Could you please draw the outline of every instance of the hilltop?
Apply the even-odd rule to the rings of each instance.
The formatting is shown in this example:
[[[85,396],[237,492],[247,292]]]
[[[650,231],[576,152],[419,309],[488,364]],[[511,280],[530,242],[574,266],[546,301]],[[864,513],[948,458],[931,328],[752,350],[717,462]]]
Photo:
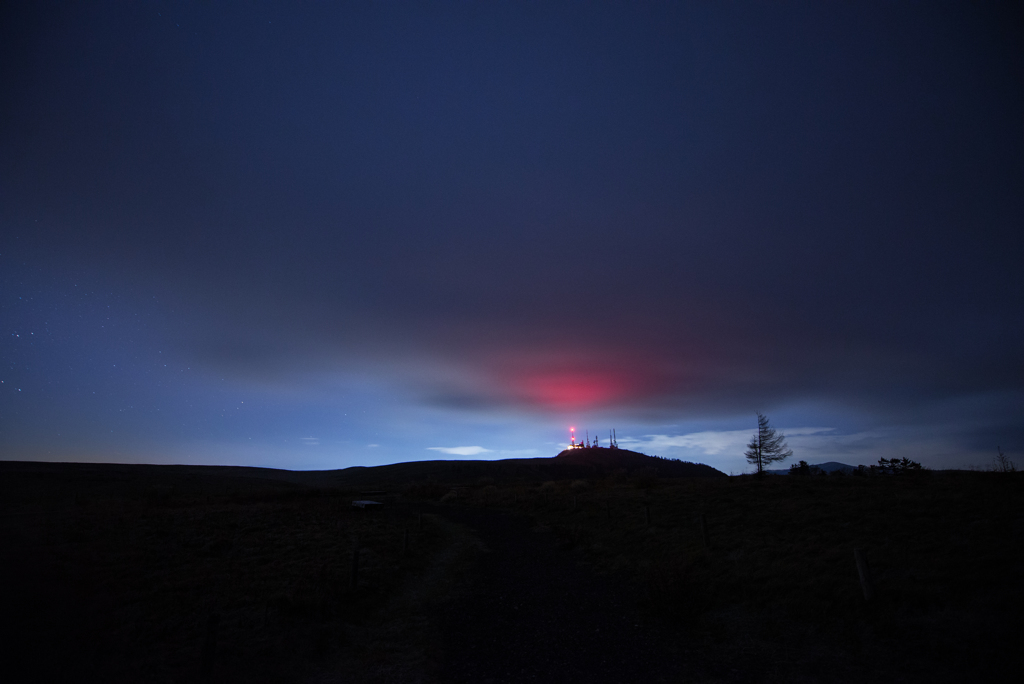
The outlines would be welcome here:
[[[564,450],[554,458],[559,462],[585,467],[597,474],[606,474],[624,470],[630,472],[649,469],[659,477],[711,477],[726,476],[722,472],[708,465],[663,458],[619,448],[595,447],[583,447]]]
[[[591,447],[566,449],[554,457],[487,461],[482,460],[436,461],[413,462],[371,467],[355,467],[322,473],[328,478],[324,485],[345,487],[371,485],[392,486],[424,480],[430,480],[455,484],[472,483],[484,476],[500,483],[574,479],[612,475],[650,475],[660,477],[727,477],[724,473],[706,465],[666,459],[619,448]]]
[[[497,483],[518,483],[587,478],[611,475],[651,475],[661,477],[725,477],[725,474],[709,466],[661,458],[623,449],[592,447],[564,450],[555,457],[493,460],[439,460],[411,462],[369,467],[357,466],[340,470],[306,474],[312,485],[314,478],[318,486],[346,488],[357,487],[388,488],[426,480],[451,484],[471,484],[482,478],[491,478]]]

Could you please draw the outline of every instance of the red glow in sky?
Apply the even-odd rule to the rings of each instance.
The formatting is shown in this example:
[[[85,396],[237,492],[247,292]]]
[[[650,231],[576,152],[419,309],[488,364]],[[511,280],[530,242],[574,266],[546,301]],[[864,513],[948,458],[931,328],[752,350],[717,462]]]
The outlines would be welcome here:
[[[607,375],[582,373],[556,373],[529,376],[512,380],[514,391],[529,403],[557,409],[581,409],[610,404],[630,396],[635,388],[624,378],[619,378]]]

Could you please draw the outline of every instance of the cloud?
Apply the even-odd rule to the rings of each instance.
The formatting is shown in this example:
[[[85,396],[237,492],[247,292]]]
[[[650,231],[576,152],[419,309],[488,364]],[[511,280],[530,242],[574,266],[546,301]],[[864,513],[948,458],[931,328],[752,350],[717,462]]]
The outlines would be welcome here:
[[[365,445],[369,448],[377,448],[381,445],[374,443],[373,443]]]
[[[699,451],[705,455],[715,455],[723,453],[742,453],[754,431],[748,429],[729,431],[705,431],[680,435],[646,435],[641,438],[621,438],[617,441],[622,446],[630,449],[648,451],[656,453],[672,449],[690,449]],[[803,438],[800,443],[806,444],[808,436],[819,435],[835,430],[828,427],[799,427],[779,430],[788,438]]]
[[[315,446],[320,444],[319,438],[313,437],[304,437],[300,438],[303,444],[310,446]]]
[[[452,455],[467,456],[471,456],[491,452],[492,450],[477,446],[462,446],[458,447],[430,447],[429,450],[433,450]]]

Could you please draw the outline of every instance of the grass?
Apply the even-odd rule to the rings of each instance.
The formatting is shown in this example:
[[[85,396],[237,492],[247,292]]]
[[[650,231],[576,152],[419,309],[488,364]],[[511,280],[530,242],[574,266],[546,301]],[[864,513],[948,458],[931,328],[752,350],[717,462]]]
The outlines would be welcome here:
[[[561,481],[503,490],[483,487],[461,500],[472,505],[511,507],[534,517],[539,525],[552,528],[585,562],[603,572],[626,573],[650,616],[718,659],[740,660],[779,679],[907,678],[952,681],[969,676],[996,677],[1016,648],[1024,606],[1021,571],[1024,566],[1024,478],[990,473],[930,473],[920,477],[745,477],[718,479]],[[878,595],[868,604],[863,596],[852,551],[865,549]],[[705,549],[697,521],[700,514],[706,515],[711,547]]]
[[[1024,473],[927,473],[920,477],[753,477],[660,479],[648,472],[570,479],[549,479],[554,471],[482,471],[481,478],[451,466],[451,482],[432,470],[414,481],[392,482],[384,511],[353,511],[359,489],[345,489],[337,475],[174,467],[45,465],[0,463],[0,530],[3,643],[16,662],[32,669],[34,681],[102,678],[106,681],[311,681],[341,672],[353,682],[418,681],[439,647],[431,616],[456,593],[480,550],[471,532],[432,514],[418,531],[417,505],[480,507],[514,511],[549,529],[587,566],[624,577],[649,621],[667,631],[717,680],[800,681],[999,681],[1017,646],[1024,613]],[[876,599],[863,600],[853,549],[864,548],[875,578]],[[359,587],[350,587],[354,538],[363,546]],[[696,520],[706,517],[710,546],[706,549]],[[403,553],[404,530],[410,529],[409,549]]]
[[[396,505],[372,512],[351,509],[353,493],[250,478],[210,477],[162,471],[151,475],[101,467],[73,473],[4,472],[1,493],[5,643],[39,681],[75,679],[101,672],[107,681],[193,681],[200,678],[235,681],[299,681],[336,669],[342,661],[355,671],[372,671],[384,651],[396,652],[379,628],[403,609],[397,601],[410,583],[422,586],[422,577],[436,571],[441,556],[452,548],[456,535],[429,516],[421,532],[416,517]],[[362,546],[358,589],[351,586],[352,553],[356,536]],[[410,533],[407,552],[403,552],[406,528]],[[215,654],[204,667],[204,650]]]

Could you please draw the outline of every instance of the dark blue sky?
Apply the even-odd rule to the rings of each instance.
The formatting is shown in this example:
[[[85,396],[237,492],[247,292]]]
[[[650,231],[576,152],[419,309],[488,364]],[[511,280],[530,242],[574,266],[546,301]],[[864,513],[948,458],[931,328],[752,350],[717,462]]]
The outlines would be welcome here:
[[[990,3],[352,3],[146,3],[132,5],[36,3],[4,7],[0,31],[0,458],[14,459],[221,463],[325,468],[440,457],[554,455],[570,426],[620,434],[620,444],[740,472],[743,443],[760,409],[788,434],[798,458],[866,463],[898,453],[935,467],[985,463],[1000,445],[1012,456],[1024,447],[1024,58],[1020,10]]]

